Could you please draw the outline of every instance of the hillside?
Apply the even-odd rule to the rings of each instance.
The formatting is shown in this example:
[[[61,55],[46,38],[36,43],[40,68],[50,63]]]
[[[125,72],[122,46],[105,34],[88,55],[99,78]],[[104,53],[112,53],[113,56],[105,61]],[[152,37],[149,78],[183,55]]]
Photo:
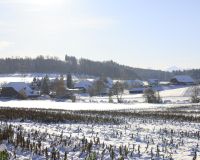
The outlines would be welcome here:
[[[102,62],[98,61],[94,61],[82,58],[78,59],[75,57],[65,55],[65,61],[60,60],[54,57],[47,57],[39,56],[35,59],[29,58],[8,58],[0,59],[0,74],[26,73],[55,73],[64,74],[68,73],[81,74],[96,76],[107,76],[116,79],[137,79],[146,80],[151,78],[158,79],[164,81],[168,80],[175,75],[180,74],[186,74],[190,75],[195,79],[200,79],[200,70],[192,70],[184,71],[168,72],[159,70],[145,69],[135,68],[124,65],[122,65],[112,61],[104,61]]]

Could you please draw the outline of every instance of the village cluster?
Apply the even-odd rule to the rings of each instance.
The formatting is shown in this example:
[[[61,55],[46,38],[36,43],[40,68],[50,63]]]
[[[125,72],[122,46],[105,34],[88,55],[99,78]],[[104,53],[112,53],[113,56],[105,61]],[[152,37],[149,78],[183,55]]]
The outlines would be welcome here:
[[[113,80],[108,77],[102,77],[98,78],[94,77],[86,78],[78,78],[73,75],[69,74],[65,76],[61,75],[62,76],[50,76],[46,75],[42,77],[32,77],[31,81],[22,80],[18,81],[14,80],[7,81],[2,83],[0,93],[1,99],[6,99],[4,98],[11,99],[69,99],[75,102],[78,97],[108,97],[109,101],[112,102],[112,96],[117,97],[118,102],[122,102],[125,97],[133,95],[134,96],[148,94],[153,94],[158,93],[161,91],[171,90],[196,86],[199,84],[188,75],[178,75],[174,77],[167,82],[163,82],[158,79],[150,79],[146,81],[138,80]],[[156,101],[151,101],[154,102],[156,103]]]

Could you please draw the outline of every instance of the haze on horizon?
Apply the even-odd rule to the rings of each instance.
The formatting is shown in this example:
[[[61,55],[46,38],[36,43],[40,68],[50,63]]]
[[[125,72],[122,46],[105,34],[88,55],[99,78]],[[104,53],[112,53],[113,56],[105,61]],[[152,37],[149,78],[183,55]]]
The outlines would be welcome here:
[[[39,55],[45,55],[56,56],[63,60],[65,53],[81,59],[81,57],[99,61],[106,60],[113,60],[119,63],[135,67],[161,69],[165,69],[172,66],[177,66],[181,68],[199,68],[200,50],[200,9],[200,1],[196,0],[170,0],[166,1],[156,0],[125,0],[123,1],[117,0],[28,0],[0,0],[0,57],[26,57],[35,57]]]

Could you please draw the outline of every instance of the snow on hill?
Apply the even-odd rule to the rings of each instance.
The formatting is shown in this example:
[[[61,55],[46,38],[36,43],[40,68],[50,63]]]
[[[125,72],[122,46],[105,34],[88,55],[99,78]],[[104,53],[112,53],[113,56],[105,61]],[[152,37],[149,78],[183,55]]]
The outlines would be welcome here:
[[[1,74],[0,77],[0,85],[5,84],[3,83],[16,82],[23,82],[28,83],[32,82],[34,77],[41,79],[47,75],[43,73],[36,73],[26,74],[22,74],[18,73],[20,74]],[[56,73],[54,74],[47,74],[50,80],[51,79],[55,79],[55,78],[60,76],[61,75]],[[73,77],[72,75],[73,80],[78,80],[78,78],[77,77],[73,75]],[[64,79],[66,78],[65,76]]]
[[[160,92],[161,97],[176,97],[189,96],[190,94],[189,90],[190,91],[191,91],[190,87],[185,87],[183,88],[179,88],[175,89],[165,90]]]

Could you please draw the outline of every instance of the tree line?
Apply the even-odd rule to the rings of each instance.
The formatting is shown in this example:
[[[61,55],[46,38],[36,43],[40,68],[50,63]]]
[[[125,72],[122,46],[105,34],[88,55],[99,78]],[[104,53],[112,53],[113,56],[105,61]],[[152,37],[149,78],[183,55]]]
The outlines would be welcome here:
[[[195,79],[200,79],[200,69],[186,70],[183,71],[167,72],[159,70],[145,69],[135,68],[119,64],[113,61],[104,61],[102,62],[98,61],[94,61],[87,59],[82,58],[77,60],[77,57],[65,55],[65,61],[59,59],[55,57],[49,57],[39,56],[35,58],[28,58],[30,57],[22,58],[0,58],[0,74],[24,73],[57,73],[64,74],[68,73],[81,74],[96,76],[100,77],[101,76],[110,77],[116,79],[138,79],[145,80],[153,78],[158,79],[163,81],[167,81],[175,75],[184,74],[190,75]],[[134,60],[133,63],[134,66]]]

